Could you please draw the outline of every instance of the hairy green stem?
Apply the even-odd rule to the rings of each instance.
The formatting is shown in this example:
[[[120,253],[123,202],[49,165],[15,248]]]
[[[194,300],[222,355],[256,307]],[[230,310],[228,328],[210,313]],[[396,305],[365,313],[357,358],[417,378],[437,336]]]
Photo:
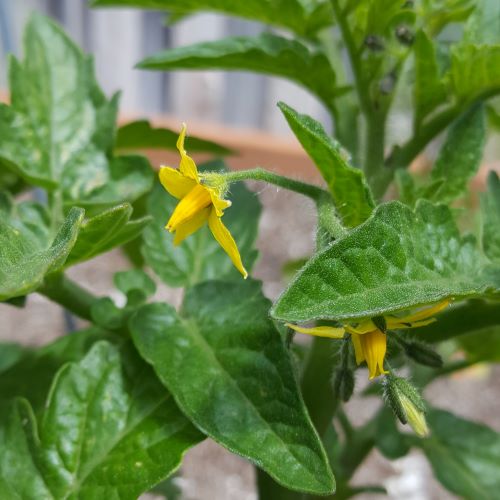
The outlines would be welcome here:
[[[301,385],[303,397],[314,425],[320,436],[323,436],[331,422],[339,401],[334,396],[334,391],[332,385],[332,378],[335,356],[334,343],[331,339],[314,337],[309,353],[306,365],[304,371]]]
[[[246,180],[251,180],[262,181],[299,193],[317,201],[325,197],[325,195],[329,196],[328,192],[317,186],[299,181],[273,173],[262,168],[257,168],[253,169],[224,173],[224,179],[229,183]]]
[[[407,168],[414,159],[427,145],[434,138],[446,128],[452,121],[456,119],[463,109],[459,106],[455,106],[446,109],[437,115],[418,131],[408,142],[401,146],[396,146],[386,161],[386,165],[392,169]]]
[[[55,233],[59,227],[62,222],[64,217],[62,193],[59,189],[54,191],[49,191],[47,194],[47,198],[50,215],[50,222],[51,230]]]
[[[41,294],[60,305],[72,313],[86,320],[92,320],[91,315],[91,307],[97,298],[92,294],[62,274],[57,274],[46,279],[43,286],[36,291]]]
[[[332,241],[345,235],[347,232],[338,217],[336,209],[333,203],[332,197],[328,194],[316,200],[316,205],[318,216],[317,250],[320,251],[325,248]]]
[[[386,112],[371,113],[367,118],[366,125],[366,137],[364,161],[363,168],[368,182],[372,190],[375,199],[380,199],[384,194],[392,178],[393,174],[391,170],[384,168],[385,127],[386,117]]]
[[[331,0],[332,8],[342,36],[348,55],[354,79],[354,82],[361,108],[366,115],[370,114],[371,103],[368,90],[364,84],[360,58],[358,50],[355,44],[354,38],[348,25],[347,18],[342,11],[338,0]]]

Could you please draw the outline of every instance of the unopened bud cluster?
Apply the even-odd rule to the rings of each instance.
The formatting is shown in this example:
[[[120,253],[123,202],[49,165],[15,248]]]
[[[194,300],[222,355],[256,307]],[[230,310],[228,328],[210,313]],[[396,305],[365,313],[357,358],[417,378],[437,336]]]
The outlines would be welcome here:
[[[431,348],[425,344],[417,341],[406,341],[403,345],[406,355],[411,358],[416,362],[420,364],[434,368],[441,368],[443,365],[443,361],[440,355]]]
[[[349,401],[352,395],[354,390],[355,382],[354,374],[352,369],[348,367],[342,367],[337,370],[335,376],[334,382],[334,386],[335,392],[342,401],[347,402]]]

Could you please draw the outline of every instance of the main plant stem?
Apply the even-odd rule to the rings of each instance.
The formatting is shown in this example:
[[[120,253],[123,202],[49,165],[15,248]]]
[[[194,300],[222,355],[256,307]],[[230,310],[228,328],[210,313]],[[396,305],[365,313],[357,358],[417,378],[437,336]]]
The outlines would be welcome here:
[[[367,180],[372,190],[375,199],[380,199],[384,194],[392,178],[393,174],[389,169],[384,167],[385,128],[386,116],[385,112],[375,113],[371,112],[367,115],[366,124],[366,132],[365,149],[363,169],[365,173]]]
[[[46,279],[44,285],[36,291],[41,294],[60,305],[72,313],[83,319],[92,321],[91,312],[91,305],[97,300],[95,296],[62,274],[57,274]]]

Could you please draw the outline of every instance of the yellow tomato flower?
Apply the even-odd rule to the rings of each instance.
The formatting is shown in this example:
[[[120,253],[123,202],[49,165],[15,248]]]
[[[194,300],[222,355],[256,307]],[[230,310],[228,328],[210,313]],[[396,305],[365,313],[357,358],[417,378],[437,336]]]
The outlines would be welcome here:
[[[234,239],[229,231],[221,220],[225,209],[231,206],[231,201],[223,199],[224,190],[220,187],[203,184],[203,174],[199,173],[194,160],[189,156],[184,148],[184,143],[186,132],[186,127],[184,123],[177,142],[177,147],[181,157],[179,169],[164,166],[160,167],[159,178],[164,188],[173,196],[180,200],[166,225],[166,229],[175,233],[174,244],[178,245],[186,238],[207,223],[214,237],[228,255],[234,265],[246,279],[248,274],[242,262],[240,254]]]
[[[391,315],[356,322],[348,323],[341,327],[319,326],[307,328],[291,324],[286,325],[299,333],[328,338],[341,339],[347,331],[350,335],[354,346],[356,361],[358,365],[366,361],[369,372],[369,378],[372,379],[382,374],[388,373],[384,368],[384,363],[387,347],[387,339],[385,331],[391,329],[404,329],[425,326],[436,320],[430,317],[436,314],[449,305],[448,299],[433,306],[420,310],[415,313],[400,317]]]

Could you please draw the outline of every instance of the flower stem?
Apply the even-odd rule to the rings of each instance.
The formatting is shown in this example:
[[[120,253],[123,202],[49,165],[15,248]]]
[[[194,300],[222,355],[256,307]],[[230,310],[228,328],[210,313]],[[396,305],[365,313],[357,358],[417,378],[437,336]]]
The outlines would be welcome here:
[[[262,168],[254,168],[256,169],[245,170],[233,172],[229,172],[223,175],[226,182],[231,183],[246,180],[250,180],[263,181],[298,193],[306,196],[316,201],[330,195],[327,191],[317,186],[299,181],[273,173]]]
[[[408,142],[401,146],[396,146],[386,161],[386,165],[392,169],[407,168],[413,160],[425,147],[433,139],[449,125],[453,120],[457,118],[460,113],[463,109],[459,106],[454,106],[446,109],[437,115],[416,133]]]

